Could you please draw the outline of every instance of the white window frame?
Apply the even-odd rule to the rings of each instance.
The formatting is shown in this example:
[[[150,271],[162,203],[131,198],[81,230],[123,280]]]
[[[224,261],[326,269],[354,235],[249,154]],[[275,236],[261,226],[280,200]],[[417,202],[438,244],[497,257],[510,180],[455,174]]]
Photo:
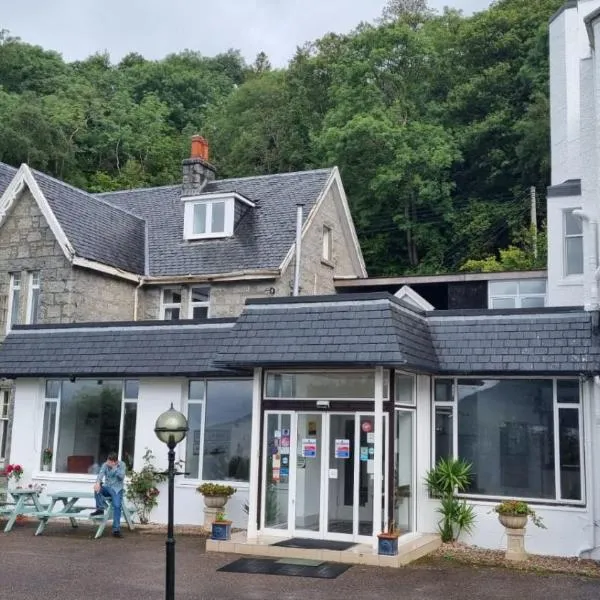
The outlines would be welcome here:
[[[6,326],[6,334],[11,330],[13,323],[12,324],[13,317],[16,313],[16,322],[13,324],[18,324],[19,320],[20,304],[21,304],[20,297],[16,307],[13,299],[16,291],[21,292],[21,285],[22,277],[20,272],[10,272],[9,293]]]
[[[183,317],[183,298],[184,294],[182,288],[177,286],[167,286],[160,289],[160,319],[164,321],[167,320],[181,320]],[[175,292],[179,294],[182,300],[178,303],[174,302],[165,302],[164,298],[167,291]],[[170,309],[179,309],[179,319],[166,319],[166,311]]]
[[[8,457],[1,452],[3,446],[7,441],[9,429],[9,420],[10,398],[10,390],[0,390],[0,464],[4,464]]]
[[[52,451],[53,453],[50,471],[45,471],[44,476],[51,474],[60,477],[78,478],[78,476],[89,477],[90,475],[84,474],[56,472],[56,461],[60,428],[60,418],[62,391],[62,383],[66,380],[62,379],[49,379],[43,381],[42,407],[41,410],[42,417],[39,432],[40,448],[38,452],[38,465],[41,463],[43,448],[44,433],[43,426],[45,410],[47,404],[55,404],[56,408],[55,415],[55,421],[53,445]],[[139,403],[139,379],[138,382],[138,398],[134,399],[125,397],[125,385],[128,378],[116,378],[115,381],[120,381],[122,385],[120,422],[119,427],[119,437],[118,452],[119,460],[122,460],[123,435],[124,431],[124,412],[126,403]],[[55,399],[46,397],[47,383],[51,381],[58,382],[58,395]],[[97,381],[94,378],[89,381]]]
[[[210,198],[212,199],[201,200],[185,199],[184,216],[184,236],[186,240],[195,240],[217,238],[230,237],[233,235],[235,206],[235,200],[230,197]],[[205,233],[195,233],[193,228],[194,226],[194,215],[195,205],[202,204],[206,206],[206,210]],[[213,205],[217,203],[224,203],[224,227],[223,231],[212,231],[212,215]]]
[[[580,234],[567,234],[566,229],[566,224],[567,214],[580,209],[580,207],[568,208],[562,212],[563,253],[563,274],[565,278],[576,278],[580,277],[584,274],[585,268],[584,242],[583,237],[583,222],[577,216],[573,215],[573,218],[578,219],[581,223],[582,226]],[[581,239],[582,251],[583,258],[581,271],[576,273],[567,273],[568,266],[567,255],[567,239],[576,239]]]
[[[333,227],[327,224],[323,224],[322,245],[322,259],[328,262],[332,262],[333,258]]]
[[[39,310],[40,306],[39,302],[40,286],[40,271],[32,271],[28,273],[28,289],[27,296],[26,319],[26,324],[34,324],[38,322],[39,318]],[[38,294],[37,312],[34,316],[33,309],[34,305],[33,300],[33,293],[37,290]]]
[[[207,308],[207,317],[205,318],[210,318],[210,296],[211,290],[210,286],[198,285],[197,286],[191,285],[189,289],[188,302],[188,318],[193,319],[194,308]],[[208,295],[208,301],[196,302],[192,301],[193,295],[193,291],[194,287],[205,287],[209,290]]]
[[[558,381],[563,380],[575,381],[576,377],[543,377],[533,376],[534,379],[553,381],[554,458],[555,498],[536,498],[522,497],[517,499],[532,503],[548,505],[586,506],[586,487],[584,445],[585,429],[584,425],[583,395],[580,380],[579,385],[579,404],[558,402]],[[581,500],[563,499],[561,489],[559,415],[561,409],[578,410],[580,472]],[[483,379],[479,377],[467,376],[453,377],[432,377],[431,398],[432,402],[431,447],[432,453],[430,463],[433,468],[435,453],[435,414],[438,407],[448,407],[452,409],[452,436],[453,456],[459,458],[458,449],[458,380]],[[435,402],[435,384],[436,380],[448,380],[452,382],[452,402]],[[480,500],[501,501],[506,500],[506,496],[465,493],[458,496]],[[484,379],[505,380],[531,380],[533,377],[487,377]]]
[[[521,293],[521,283],[532,281],[531,279],[510,279],[494,280],[488,281],[488,309],[494,309],[493,300],[498,299],[509,299],[514,300],[515,304],[514,308],[522,308],[522,300],[526,298],[543,298],[544,302],[543,306],[547,306],[547,295],[548,287],[547,280],[542,278],[536,278],[535,281],[545,281],[545,293]],[[497,283],[515,283],[517,287],[516,294],[492,294],[493,284]]]
[[[242,381],[251,382],[254,380],[247,378],[193,378],[186,381],[184,385],[182,413],[188,418],[188,408],[190,404],[201,405],[202,407],[200,446],[199,460],[197,477],[190,473],[188,477],[180,483],[184,486],[195,485],[199,483],[209,482],[231,485],[239,489],[249,489],[249,481],[213,480],[203,480],[204,447],[206,424],[206,410],[208,383],[211,381]],[[189,391],[191,382],[202,382],[204,391],[202,399],[189,399]],[[179,457],[185,464],[186,460],[187,445],[183,442],[179,447]]]

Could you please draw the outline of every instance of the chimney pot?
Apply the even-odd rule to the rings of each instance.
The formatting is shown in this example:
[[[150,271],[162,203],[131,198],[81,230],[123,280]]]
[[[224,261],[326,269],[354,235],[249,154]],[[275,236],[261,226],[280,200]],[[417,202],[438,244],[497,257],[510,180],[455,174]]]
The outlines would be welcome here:
[[[182,197],[193,196],[202,193],[207,184],[214,180],[216,175],[216,168],[208,162],[209,146],[205,138],[199,135],[194,135],[191,139],[191,149],[190,158],[184,159],[182,164],[183,170],[183,176]]]
[[[208,143],[205,138],[199,135],[192,136],[191,152],[190,157],[193,158],[199,158],[203,160],[208,161],[209,149]]]

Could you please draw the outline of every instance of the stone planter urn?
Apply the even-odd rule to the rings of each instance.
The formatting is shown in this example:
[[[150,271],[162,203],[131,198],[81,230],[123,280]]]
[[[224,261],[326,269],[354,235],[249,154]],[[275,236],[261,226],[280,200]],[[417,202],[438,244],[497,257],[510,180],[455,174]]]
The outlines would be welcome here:
[[[204,496],[204,502],[206,507],[214,509],[220,509],[224,508],[228,500],[228,496]]]
[[[527,523],[528,517],[527,515],[517,515],[499,514],[498,517],[501,524],[505,527],[509,529],[524,529]]]
[[[229,499],[236,491],[234,487],[227,485],[212,483],[204,483],[196,488],[197,492],[203,495],[204,501],[204,528],[209,531],[212,529],[212,523],[216,520],[217,514],[222,512]]]
[[[528,519],[528,515],[512,515],[499,513],[498,518],[500,522],[505,528],[507,539],[507,549],[505,555],[505,560],[516,561],[522,561],[527,560],[527,554],[524,543],[525,529]]]

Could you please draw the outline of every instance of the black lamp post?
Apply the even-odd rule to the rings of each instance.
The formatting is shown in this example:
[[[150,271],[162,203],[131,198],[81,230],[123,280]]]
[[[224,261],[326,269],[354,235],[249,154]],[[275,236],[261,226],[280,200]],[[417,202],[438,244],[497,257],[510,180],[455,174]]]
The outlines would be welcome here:
[[[168,530],[166,544],[166,600],[174,600],[175,576],[175,553],[174,524],[174,488],[175,466],[175,446],[185,438],[188,428],[188,424],[184,415],[173,408],[172,403],[170,409],[159,416],[156,422],[154,430],[159,440],[168,445]]]

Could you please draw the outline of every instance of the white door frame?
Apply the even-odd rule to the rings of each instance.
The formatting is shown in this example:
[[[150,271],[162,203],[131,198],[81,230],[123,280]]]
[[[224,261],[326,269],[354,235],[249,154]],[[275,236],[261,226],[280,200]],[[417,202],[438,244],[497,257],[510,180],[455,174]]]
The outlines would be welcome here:
[[[387,523],[389,482],[387,465],[389,465],[388,414],[381,414],[380,426],[375,425],[375,448],[382,448],[386,460],[375,461],[373,482],[372,515],[374,527],[374,535],[359,535],[360,439],[361,417],[370,417],[376,422],[377,414],[373,411],[319,411],[268,410],[264,412],[263,429],[261,476],[261,502],[260,529],[262,534],[271,536],[288,537],[300,537],[312,539],[325,539],[339,541],[350,541],[369,544],[376,540],[377,526],[377,519],[383,516],[384,523]],[[354,472],[352,518],[353,524],[353,534],[328,532],[330,448],[330,421],[331,415],[346,415],[354,418],[354,444],[352,450]],[[299,455],[298,420],[300,415],[314,415],[320,418],[322,434],[318,450],[321,454],[319,508],[319,531],[303,529],[295,527],[296,517],[297,468]],[[290,451],[288,489],[288,527],[283,529],[265,527],[266,512],[268,437],[268,419],[269,415],[290,415]],[[380,474],[378,478],[376,467],[379,462]],[[383,464],[387,466],[383,474]],[[385,428],[385,437],[381,428]],[[383,506],[380,505],[383,496]],[[377,479],[381,482],[378,487]]]

